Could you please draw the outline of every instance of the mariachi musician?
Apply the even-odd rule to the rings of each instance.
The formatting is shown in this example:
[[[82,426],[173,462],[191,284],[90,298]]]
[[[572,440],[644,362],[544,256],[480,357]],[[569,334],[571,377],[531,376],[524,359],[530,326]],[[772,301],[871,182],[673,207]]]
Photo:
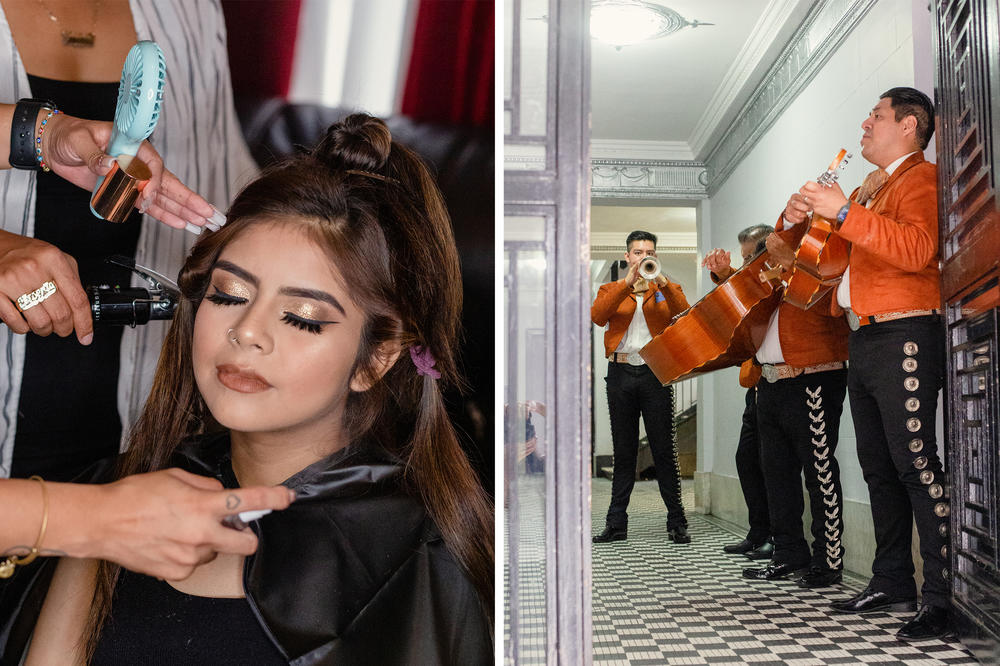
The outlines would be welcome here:
[[[833,602],[833,609],[844,613],[915,609],[916,594],[911,546],[911,522],[915,519],[923,562],[922,606],[913,619],[903,625],[896,636],[904,640],[922,640],[944,636],[951,631],[947,555],[949,507],[935,433],[938,392],[943,382],[944,332],[939,312],[940,300],[936,167],[922,157],[934,129],[934,108],[928,96],[912,88],[894,88],[884,93],[862,124],[862,156],[877,167],[848,201],[838,186],[826,188],[808,182],[789,200],[785,214],[790,222],[802,222],[809,210],[839,224],[837,233],[852,244],[849,265],[836,292],[835,312],[842,309],[851,325],[849,387],[859,461],[869,489],[876,541],[873,575],[866,589],[854,598]]]
[[[628,523],[627,508],[635,480],[638,447],[640,414],[644,422],[661,496],[667,509],[668,538],[675,543],[690,543],[682,497],[673,426],[673,388],[661,384],[638,353],[654,336],[659,335],[674,317],[689,307],[680,285],[668,280],[658,269],[658,263],[650,260],[656,256],[656,236],[646,231],[633,231],[627,236],[625,258],[628,268],[625,278],[601,285],[591,309],[592,322],[606,328],[604,337],[605,351],[608,359],[607,392],[613,443],[613,467],[612,494],[604,531],[592,537],[594,543],[626,540]],[[645,263],[656,264],[646,280],[640,274],[640,267]]]
[[[740,433],[735,456],[737,473],[748,511],[749,532],[742,541],[723,546],[723,551],[730,554],[742,554],[753,560],[769,560],[772,556],[774,547],[771,532],[765,480],[761,464],[756,412],[757,384],[761,377],[760,366],[749,359],[740,366],[739,381],[741,386],[747,389]],[[738,238],[744,267],[764,246],[764,240],[775,230],[771,225],[756,224],[739,231]],[[711,279],[717,284],[729,278],[736,271],[730,264],[730,253],[719,247],[706,254],[701,266],[710,269]]]
[[[761,369],[762,380],[757,383],[757,415],[761,457],[774,549],[771,561],[766,566],[743,569],[744,579],[769,580],[798,576],[798,586],[812,588],[829,586],[842,580],[843,558],[843,501],[838,464],[835,455],[846,387],[847,326],[842,317],[832,316],[829,293],[815,307],[805,310],[783,301],[774,311],[754,358]],[[782,216],[766,242],[769,254],[787,269],[791,266],[792,252],[806,232],[806,224],[789,224]],[[809,495],[813,538],[811,552],[803,535],[802,515],[804,504],[800,478],[804,477]]]

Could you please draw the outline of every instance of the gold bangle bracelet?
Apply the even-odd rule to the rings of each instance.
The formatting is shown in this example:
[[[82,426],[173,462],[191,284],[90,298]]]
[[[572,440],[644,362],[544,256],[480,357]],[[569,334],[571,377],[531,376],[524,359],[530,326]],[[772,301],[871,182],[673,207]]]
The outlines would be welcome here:
[[[0,561],[0,578],[4,579],[12,576],[16,567],[29,564],[35,560],[39,554],[43,539],[46,533],[49,507],[46,486],[44,481],[39,475],[32,475],[28,480],[37,480],[41,486],[43,505],[43,511],[41,524],[38,536],[34,545],[29,553],[23,557],[9,556]]]

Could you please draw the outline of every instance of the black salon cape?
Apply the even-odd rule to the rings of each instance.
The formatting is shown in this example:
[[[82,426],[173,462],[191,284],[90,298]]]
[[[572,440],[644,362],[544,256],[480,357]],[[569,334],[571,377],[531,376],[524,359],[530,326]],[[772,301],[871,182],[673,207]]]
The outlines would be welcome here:
[[[490,626],[474,587],[454,560],[419,500],[401,491],[402,465],[375,446],[347,448],[300,471],[283,484],[295,490],[298,498],[287,510],[266,516],[252,526],[259,537],[258,551],[245,559],[244,582],[247,598],[263,629],[294,666],[329,664],[493,664],[493,651]],[[18,595],[16,614],[0,618],[0,645],[4,645],[2,664],[18,662],[36,618],[54,567],[54,558],[36,570],[19,572],[32,575],[28,590]],[[230,464],[228,433],[202,439],[182,447],[172,464],[198,474],[215,477],[228,487],[238,486]]]

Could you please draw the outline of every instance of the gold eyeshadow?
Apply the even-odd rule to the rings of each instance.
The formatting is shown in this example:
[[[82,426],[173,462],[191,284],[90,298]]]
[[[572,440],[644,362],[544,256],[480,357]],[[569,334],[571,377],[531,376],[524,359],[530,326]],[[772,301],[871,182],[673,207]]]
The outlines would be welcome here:
[[[315,321],[322,321],[324,316],[324,311],[320,306],[309,303],[301,303],[292,307],[284,309],[285,312],[303,319]]]
[[[251,292],[243,283],[231,278],[226,277],[218,280],[216,288],[230,296],[249,300],[251,297]]]

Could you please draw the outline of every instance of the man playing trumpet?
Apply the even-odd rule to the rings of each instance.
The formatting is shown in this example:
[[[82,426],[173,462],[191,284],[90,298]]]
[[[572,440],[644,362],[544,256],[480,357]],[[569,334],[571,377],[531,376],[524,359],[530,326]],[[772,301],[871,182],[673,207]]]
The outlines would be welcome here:
[[[667,519],[668,538],[676,543],[690,543],[682,500],[673,426],[673,388],[663,387],[638,353],[654,336],[659,335],[675,316],[689,307],[680,285],[670,282],[660,271],[655,256],[656,236],[646,231],[634,231],[627,236],[625,257],[628,267],[625,277],[601,286],[591,309],[592,321],[599,326],[606,326],[604,341],[608,360],[607,393],[613,442],[613,466],[612,495],[604,530],[592,538],[595,543],[625,540],[627,536],[627,507],[635,481],[640,415],[644,422],[654,462],[660,493],[668,512]]]

